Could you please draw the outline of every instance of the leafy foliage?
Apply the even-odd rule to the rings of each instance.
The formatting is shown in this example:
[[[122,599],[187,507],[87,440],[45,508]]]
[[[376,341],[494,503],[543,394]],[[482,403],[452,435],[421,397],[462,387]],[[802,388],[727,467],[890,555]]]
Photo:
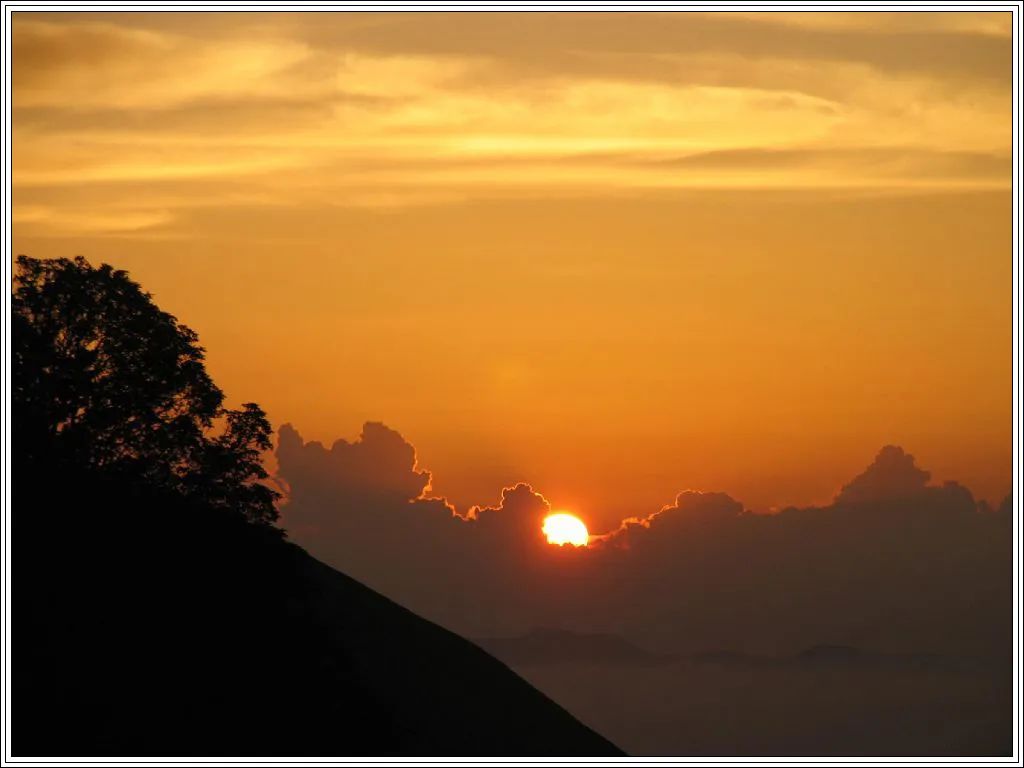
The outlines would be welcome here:
[[[30,461],[61,461],[84,467],[127,473],[146,482],[202,500],[209,505],[233,509],[253,523],[269,526],[277,519],[276,492],[262,483],[266,478],[259,452],[269,449],[271,429],[263,410],[251,402],[234,411],[223,406],[224,396],[208,375],[197,335],[170,314],[159,309],[148,294],[124,272],[106,264],[93,268],[84,258],[44,260],[18,256],[13,299],[13,429],[19,455]]]

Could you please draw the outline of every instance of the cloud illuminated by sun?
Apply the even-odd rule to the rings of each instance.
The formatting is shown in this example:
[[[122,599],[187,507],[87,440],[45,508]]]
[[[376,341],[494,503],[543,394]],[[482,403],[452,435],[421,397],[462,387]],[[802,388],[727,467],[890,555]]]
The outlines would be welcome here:
[[[543,524],[543,531],[549,544],[558,545],[571,544],[577,547],[586,545],[589,540],[589,535],[586,527],[582,520],[572,514],[564,513],[555,513],[546,517]]]

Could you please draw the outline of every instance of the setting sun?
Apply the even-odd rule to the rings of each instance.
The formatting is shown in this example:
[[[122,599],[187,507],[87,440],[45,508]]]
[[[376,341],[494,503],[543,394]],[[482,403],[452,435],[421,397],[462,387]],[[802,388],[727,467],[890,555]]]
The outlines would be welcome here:
[[[556,513],[544,518],[543,531],[547,538],[548,543],[556,545],[572,544],[574,546],[584,546],[588,543],[589,535],[585,524],[576,516],[566,513]]]

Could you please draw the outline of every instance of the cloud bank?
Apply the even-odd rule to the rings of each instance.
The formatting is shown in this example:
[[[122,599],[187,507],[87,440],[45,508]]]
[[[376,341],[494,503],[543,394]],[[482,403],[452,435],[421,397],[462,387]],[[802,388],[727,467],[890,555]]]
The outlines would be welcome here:
[[[654,649],[669,651],[719,649],[791,653],[816,643],[842,643],[890,651],[993,655],[1008,650],[1010,639],[1010,501],[993,511],[958,484],[930,485],[929,477],[901,447],[885,446],[865,470],[844,486],[830,505],[818,508],[789,508],[772,515],[753,514],[726,493],[685,490],[664,508],[624,520],[616,530],[597,533],[588,548],[552,547],[543,540],[540,523],[552,507],[538,490],[522,482],[505,487],[497,503],[458,512],[443,499],[429,497],[431,473],[419,467],[413,446],[397,432],[370,422],[356,442],[337,441],[330,449],[304,441],[292,426],[281,427],[277,455],[280,476],[290,489],[282,518],[292,538],[319,557],[424,616],[469,636],[515,634],[540,626],[619,633]]]

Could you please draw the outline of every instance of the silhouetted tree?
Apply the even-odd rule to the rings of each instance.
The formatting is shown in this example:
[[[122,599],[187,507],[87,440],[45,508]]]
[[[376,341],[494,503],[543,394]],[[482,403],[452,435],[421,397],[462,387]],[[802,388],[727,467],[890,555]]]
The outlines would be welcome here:
[[[18,256],[14,280],[13,313],[12,427],[16,455],[30,461],[69,461],[79,466],[129,473],[153,484],[199,498],[210,505],[232,509],[253,522],[268,526],[277,519],[276,492],[259,482],[267,478],[258,454],[270,447],[270,426],[263,411],[254,403],[245,403],[239,411],[223,408],[224,393],[212,382],[204,367],[204,352],[195,333],[155,305],[151,297],[123,271],[104,264],[94,269],[84,258],[44,260]]]

